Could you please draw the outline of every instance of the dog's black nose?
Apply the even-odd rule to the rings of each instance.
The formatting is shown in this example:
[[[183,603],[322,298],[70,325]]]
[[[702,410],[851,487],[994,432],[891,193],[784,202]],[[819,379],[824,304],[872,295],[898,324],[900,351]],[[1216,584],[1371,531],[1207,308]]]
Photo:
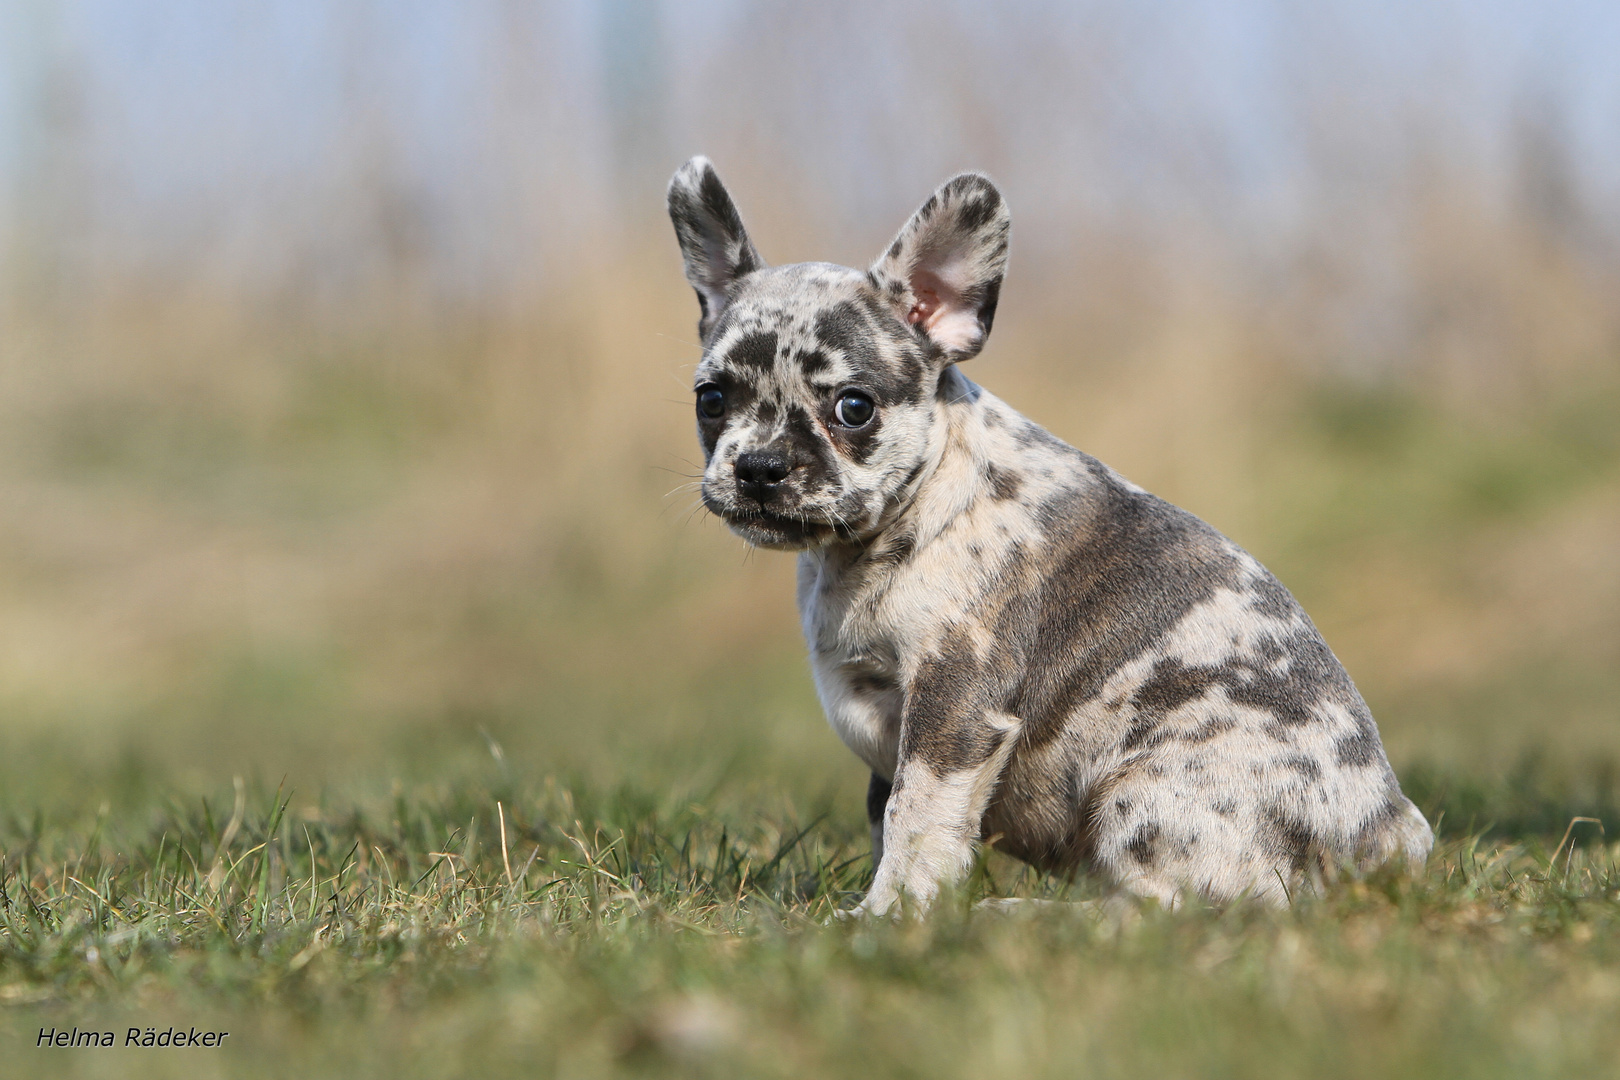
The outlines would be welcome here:
[[[772,451],[749,451],[738,455],[734,467],[737,485],[742,494],[763,503],[774,497],[791,470],[786,455]]]

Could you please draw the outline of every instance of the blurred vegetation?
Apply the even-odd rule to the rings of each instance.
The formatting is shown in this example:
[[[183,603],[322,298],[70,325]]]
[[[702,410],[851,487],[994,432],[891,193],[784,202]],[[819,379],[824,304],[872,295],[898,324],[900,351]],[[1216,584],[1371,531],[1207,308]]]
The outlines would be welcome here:
[[[433,766],[448,753],[479,753],[487,731],[530,770],[583,769],[602,779],[632,759],[667,760],[689,746],[739,748],[814,787],[858,773],[820,722],[792,612],[791,558],[747,551],[698,510],[689,485],[697,459],[681,369],[693,353],[677,339],[691,319],[678,279],[631,260],[611,274],[636,318],[594,304],[548,304],[552,325],[438,330],[401,326],[396,340],[356,342],[317,332],[278,333],[226,320],[226,331],[137,337],[122,323],[24,336],[0,439],[0,466],[10,497],[0,509],[0,698],[8,798],[68,798],[32,764],[42,754],[107,771],[123,761],[196,792],[226,773],[292,776],[300,788]],[[1561,381],[1538,399],[1466,408],[1412,381],[1370,384],[1322,374],[1274,351],[1232,311],[1217,326],[1172,324],[1131,363],[1090,363],[1044,344],[1049,298],[1009,289],[1008,316],[970,374],[1068,439],[1216,524],[1267,562],[1297,592],[1373,703],[1395,761],[1502,777],[1528,752],[1556,770],[1620,756],[1620,566],[1620,376],[1602,363]]]
[[[1616,1057],[1620,663],[1620,219],[1597,131],[1615,20],[1594,9],[1528,34],[1503,4],[1417,26],[1400,60],[1358,5],[1011,5],[993,22],[965,5],[701,5],[689,11],[617,0],[576,19],[563,5],[461,4],[399,18],[371,5],[170,5],[115,33],[67,2],[1,8],[0,113],[14,112],[0,201],[0,1057],[9,1075],[195,1075],[182,1059],[17,1052],[41,1025],[221,1024],[236,1040],[206,1067],[221,1075],[1231,1075],[1604,1075]],[[990,169],[1014,206],[1013,262],[991,341],[967,374],[1054,432],[1226,531],[1294,589],[1369,699],[1402,782],[1441,831],[1427,874],[1356,881],[1288,912],[1143,912],[1122,922],[1063,907],[992,919],[967,904],[996,894],[1094,899],[1100,883],[1043,880],[992,854],[937,920],[894,927],[821,923],[865,885],[864,773],[821,720],[798,637],[790,557],[749,551],[697,509],[689,379],[696,312],[659,204],[667,174],[699,150],[715,157],[767,258],[865,262],[935,184],[957,168]]]
[[[1061,436],[1212,522],[1261,557],[1300,596],[1375,708],[1395,762],[1501,779],[1528,753],[1555,772],[1620,758],[1620,263],[1604,137],[1583,120],[1608,91],[1602,39],[1620,24],[1587,12],[1579,36],[1548,13],[1541,53],[1496,30],[1520,16],[1488,5],[1392,64],[1358,4],[1293,9],[1020,3],[989,23],[968,7],[932,7],[920,37],[907,4],[673,8],[619,0],[580,20],[556,5],[474,4],[394,22],[370,7],[291,5],[267,22],[232,18],[237,5],[176,5],[141,22],[170,65],[125,62],[140,40],[50,0],[5,15],[13,51],[0,99],[12,143],[0,206],[0,770],[7,799],[78,799],[32,764],[53,756],[111,775],[122,767],[200,793],[224,775],[290,776],[299,789],[409,775],[498,738],[527,770],[577,769],[603,780],[635,759],[678,760],[686,747],[736,747],[805,789],[858,781],[819,721],[796,638],[789,558],[748,552],[696,509],[689,387],[694,313],[658,198],[673,164],[696,149],[716,157],[768,258],[864,261],[950,169],[991,169],[1015,207],[1013,261],[993,339],[968,374]],[[1249,43],[1253,54],[1206,47],[1212,37]]]

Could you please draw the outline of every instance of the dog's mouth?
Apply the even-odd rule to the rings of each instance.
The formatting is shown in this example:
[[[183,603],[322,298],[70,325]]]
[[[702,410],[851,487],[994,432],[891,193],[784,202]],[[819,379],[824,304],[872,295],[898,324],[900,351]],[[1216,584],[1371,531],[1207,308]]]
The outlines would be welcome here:
[[[730,509],[720,514],[730,528],[750,543],[761,547],[799,549],[819,546],[833,538],[837,531],[835,525],[803,517],[780,514],[764,510]]]
[[[779,498],[771,498],[764,502],[718,486],[718,491],[706,483],[701,490],[701,502],[708,511],[725,522],[730,529],[753,546],[784,550],[804,550],[820,548],[830,544],[859,542],[854,522],[864,519],[858,507],[813,505],[807,507],[798,493],[790,495],[791,510]]]
[[[708,510],[720,518],[737,534],[754,546],[769,548],[797,550],[819,547],[835,540],[850,538],[847,527],[805,513],[787,513],[757,504],[729,505],[705,492],[703,501]]]

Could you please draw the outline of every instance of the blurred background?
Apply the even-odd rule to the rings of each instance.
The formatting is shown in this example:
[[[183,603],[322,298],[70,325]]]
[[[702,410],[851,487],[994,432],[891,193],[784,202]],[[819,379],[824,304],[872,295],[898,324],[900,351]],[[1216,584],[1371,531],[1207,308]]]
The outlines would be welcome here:
[[[1001,3],[418,2],[3,0],[0,25],[0,801],[14,808],[216,788],[238,772],[312,793],[444,774],[474,760],[527,774],[730,776],[857,801],[866,778],[819,717],[793,615],[791,557],[746,551],[681,487],[699,468],[689,394],[697,312],[661,202],[668,174],[694,152],[715,159],[767,260],[868,263],[934,185],[965,167],[990,171],[1014,207],[1013,260],[994,337],[967,373],[1054,432],[1213,523],[1264,560],[1302,599],[1373,705],[1397,768],[1484,777],[1540,768],[1613,789],[1620,728],[1620,10],[1604,0],[1105,0]]]

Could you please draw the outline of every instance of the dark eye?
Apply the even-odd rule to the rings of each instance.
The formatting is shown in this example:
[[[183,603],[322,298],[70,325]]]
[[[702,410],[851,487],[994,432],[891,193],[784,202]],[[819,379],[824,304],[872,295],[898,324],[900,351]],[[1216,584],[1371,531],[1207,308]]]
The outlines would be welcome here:
[[[697,396],[697,407],[701,416],[710,419],[717,419],[725,414],[725,398],[723,392],[717,387],[709,386],[700,390]]]
[[[851,428],[859,428],[865,426],[875,414],[875,405],[869,396],[862,392],[852,390],[842,393],[835,406],[835,417],[841,425]]]

